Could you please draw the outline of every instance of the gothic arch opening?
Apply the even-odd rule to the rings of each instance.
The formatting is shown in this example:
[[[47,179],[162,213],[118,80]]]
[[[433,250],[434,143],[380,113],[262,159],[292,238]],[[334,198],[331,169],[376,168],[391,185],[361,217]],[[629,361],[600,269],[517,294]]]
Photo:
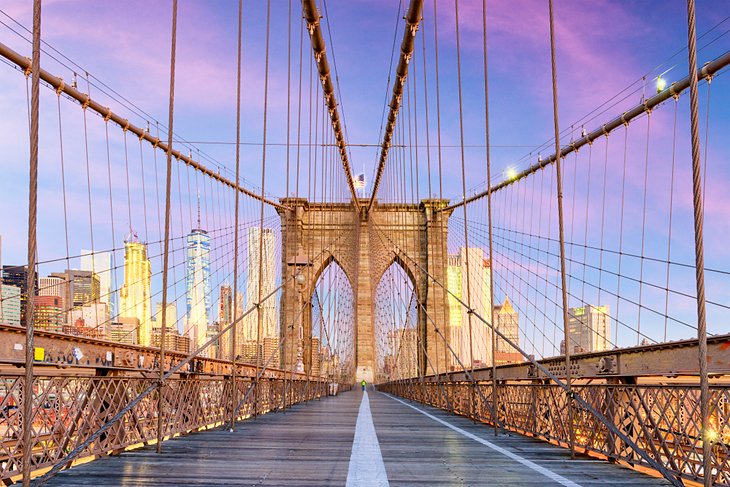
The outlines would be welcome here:
[[[305,371],[311,375],[349,382],[353,380],[354,374],[355,314],[354,295],[350,280],[342,267],[334,257],[330,256],[325,262],[318,273],[314,275],[314,280],[308,305],[304,311],[307,315],[306,325],[301,342],[302,350],[302,359]]]
[[[374,306],[376,377],[378,381],[408,378],[418,375],[422,354],[423,341],[421,337],[420,316],[420,303],[415,278],[404,263],[396,257],[383,273],[379,280],[374,293]]]

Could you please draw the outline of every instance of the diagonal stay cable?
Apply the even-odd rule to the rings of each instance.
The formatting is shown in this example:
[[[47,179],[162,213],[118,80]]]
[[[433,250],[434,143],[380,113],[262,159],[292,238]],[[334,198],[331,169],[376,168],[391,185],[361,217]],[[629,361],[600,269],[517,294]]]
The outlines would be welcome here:
[[[173,367],[160,379],[155,381],[91,435],[79,445],[66,455],[66,457],[55,465],[46,473],[38,479],[38,486],[43,485],[56,475],[94,441],[121,419],[151,393],[159,388],[159,382],[166,380],[179,371],[212,344],[217,342],[221,336],[258,308],[261,304],[274,296],[295,277],[291,276],[270,292],[258,303],[247,310],[225,327],[220,329],[218,333],[210,338],[202,345]],[[324,254],[328,249],[323,249],[319,255]],[[336,240],[342,238],[341,234]]]
[[[439,286],[449,294],[472,315],[491,328],[492,332],[496,334],[521,354],[534,366],[564,390],[568,393],[568,385],[543,365],[537,362],[533,356],[529,355],[509,338],[491,324],[475,310],[471,308],[444,285],[436,279],[416,261],[402,251],[394,242],[384,235],[390,241],[392,246],[398,250],[392,250],[395,254],[410,261],[435,284]],[[590,404],[581,396],[573,390],[570,391],[571,397],[579,406],[589,412],[612,432],[633,449],[646,463],[659,472],[676,487],[683,487],[684,484],[663,465],[653,458],[641,448],[612,422],[607,419],[604,415]]]

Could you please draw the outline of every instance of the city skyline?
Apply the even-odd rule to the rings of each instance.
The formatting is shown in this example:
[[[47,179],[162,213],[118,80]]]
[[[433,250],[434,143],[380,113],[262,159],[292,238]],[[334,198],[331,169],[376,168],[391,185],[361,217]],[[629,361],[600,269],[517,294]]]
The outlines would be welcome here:
[[[124,238],[124,255],[120,260],[119,273],[111,264],[117,251],[101,251],[95,254],[83,248],[75,261],[80,268],[67,269],[62,272],[52,271],[47,275],[37,274],[38,297],[58,297],[53,303],[39,300],[41,316],[48,316],[51,310],[57,308],[59,323],[48,330],[60,333],[77,322],[95,338],[117,338],[113,341],[149,346],[153,341],[154,327],[159,327],[161,320],[159,301],[153,306],[153,299],[161,294],[155,291],[157,271],[148,255],[150,245],[143,241],[133,229]],[[230,288],[226,281],[213,290],[210,280],[210,238],[205,230],[195,228],[186,236],[185,297],[183,311],[175,304],[180,298],[168,303],[168,328],[172,327],[179,336],[190,336],[193,344],[202,345],[209,337],[213,325],[220,326],[221,316],[233,312],[232,305],[225,309],[219,308],[213,317],[212,299],[221,299],[221,290]],[[19,326],[23,311],[21,287],[25,281],[25,272],[22,266],[5,265],[6,272],[2,274],[3,286],[1,293],[0,322]],[[275,260],[274,229],[264,227],[264,288],[267,294],[274,289],[277,272],[274,264]],[[236,293],[238,316],[244,314],[247,295],[252,303],[257,296],[258,277],[243,279],[241,290]],[[264,309],[263,338],[279,338],[275,298]],[[248,272],[258,274],[258,227],[247,232],[247,256],[256,260],[247,264]],[[238,327],[238,353],[242,356],[245,342],[255,340],[256,321],[242,320]],[[229,347],[230,334],[225,334],[221,341]],[[197,335],[196,321],[201,321],[202,334]],[[118,313],[113,315],[111,309],[118,302]],[[39,327],[54,321],[44,318]],[[130,343],[128,336],[131,332],[136,336]],[[17,282],[17,286],[4,283]],[[74,334],[83,333],[75,329]]]

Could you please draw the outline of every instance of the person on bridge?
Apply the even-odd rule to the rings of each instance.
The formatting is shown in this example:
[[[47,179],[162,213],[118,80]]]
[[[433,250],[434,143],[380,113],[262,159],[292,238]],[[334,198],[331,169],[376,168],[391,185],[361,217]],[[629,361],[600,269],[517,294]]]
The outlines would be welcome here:
[[[362,391],[365,391],[366,389],[366,380],[364,379],[361,381]]]

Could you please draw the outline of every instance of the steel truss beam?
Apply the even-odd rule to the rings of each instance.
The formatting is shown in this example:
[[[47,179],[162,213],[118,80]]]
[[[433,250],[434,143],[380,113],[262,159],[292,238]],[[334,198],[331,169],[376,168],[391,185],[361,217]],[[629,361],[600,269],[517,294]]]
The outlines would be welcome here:
[[[681,340],[681,341],[588,353],[575,354],[571,356],[572,378],[577,379],[617,379],[630,382],[635,378],[658,378],[697,377],[699,373],[697,360],[698,339]],[[730,335],[708,336],[708,354],[714,358],[708,364],[710,376],[730,377]],[[500,381],[530,381],[548,379],[547,375],[529,362],[497,365],[496,378]],[[562,355],[536,361],[558,377],[565,377],[565,364]],[[474,370],[473,376],[477,380],[492,380],[492,369],[487,367]],[[462,372],[451,372],[448,379],[456,381],[467,380]]]

